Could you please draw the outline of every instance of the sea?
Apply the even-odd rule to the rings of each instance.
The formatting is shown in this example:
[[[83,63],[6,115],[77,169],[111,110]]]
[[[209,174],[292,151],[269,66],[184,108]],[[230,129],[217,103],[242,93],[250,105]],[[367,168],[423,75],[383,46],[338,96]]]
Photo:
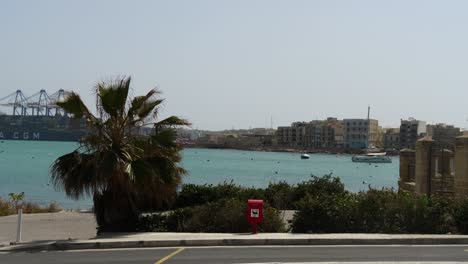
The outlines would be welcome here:
[[[331,174],[340,178],[348,190],[355,192],[372,188],[396,188],[399,175],[399,157],[392,157],[392,163],[381,164],[353,163],[350,155],[310,154],[310,159],[300,159],[300,153],[272,152],[188,148],[183,150],[183,158],[181,164],[189,173],[183,178],[183,183],[206,184],[214,184],[231,181],[237,184],[248,187],[265,187],[270,183],[285,181],[293,184],[308,180],[312,175],[319,176]],[[15,193],[24,192],[26,200],[45,205],[55,201],[64,209],[90,209],[92,205],[92,197],[87,197],[77,200],[67,198],[63,191],[54,187],[50,180],[50,166],[59,156],[71,152],[77,147],[77,143],[69,142],[23,141],[6,141],[0,141],[0,197],[7,198],[9,193]]]

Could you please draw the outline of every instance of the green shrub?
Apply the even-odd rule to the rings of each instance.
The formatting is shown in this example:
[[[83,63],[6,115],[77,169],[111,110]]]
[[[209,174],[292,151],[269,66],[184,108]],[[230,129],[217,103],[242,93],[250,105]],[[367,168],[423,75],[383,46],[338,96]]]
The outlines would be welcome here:
[[[34,213],[49,213],[58,212],[62,210],[58,204],[59,203],[53,202],[46,206],[41,206],[36,203],[30,202],[23,202],[22,205],[23,213],[29,214]]]
[[[270,183],[265,190],[265,200],[273,207],[278,209],[283,210],[291,209],[294,202],[294,193],[295,187],[283,181],[276,183]]]
[[[468,206],[467,202],[458,203],[450,198],[438,196],[415,196],[405,193],[399,193],[389,189],[375,190],[371,189],[366,192],[355,193],[346,193],[330,195],[318,195],[314,196],[308,195],[297,204],[299,209],[294,218],[292,228],[293,232],[311,232],[315,233],[332,232],[386,233],[417,233],[430,234],[435,233],[440,234],[458,232],[467,232],[466,228],[468,221],[465,212],[468,213]]]
[[[456,222],[457,231],[464,234],[468,234],[468,197],[464,197],[456,201],[456,209],[454,214],[455,224]]]
[[[353,208],[354,210],[356,204],[355,195],[353,194],[341,193],[343,194],[313,196],[309,194],[298,202],[297,206],[299,210],[294,216],[292,227],[292,231],[296,233],[324,233],[347,232],[355,226],[354,215]]]
[[[0,199],[0,216],[4,216],[8,215],[15,214],[15,211],[13,205],[10,201],[4,200],[1,197]]]
[[[313,196],[333,195],[338,194],[342,194],[347,193],[344,186],[339,177],[334,177],[330,174],[320,177],[312,175],[310,180],[299,183],[292,188],[294,188],[292,200],[291,208],[297,208],[296,203],[308,195]]]
[[[224,182],[217,185],[207,184],[202,185],[188,184],[184,184],[178,194],[174,208],[180,208],[197,205],[201,205],[217,201],[228,198],[235,198],[243,200],[254,199],[263,199],[276,209],[286,210],[296,208],[296,203],[306,196],[341,194],[346,192],[344,185],[338,177],[334,177],[330,174],[322,177],[312,176],[310,180],[295,185],[291,185],[283,181],[276,183],[270,183],[266,189],[254,188],[248,188],[242,187],[231,182]]]
[[[154,215],[141,218],[138,227],[138,231],[158,231],[181,232],[237,233],[251,232],[251,224],[247,222],[247,202],[236,198],[229,198],[214,202],[210,202],[206,204],[192,207],[178,208],[164,216],[160,215]],[[258,228],[260,232],[285,232],[284,224],[277,210],[266,204],[264,206],[264,222],[259,224]]]
[[[14,200],[5,200],[0,197],[0,216],[4,216],[16,214],[18,208],[23,208],[23,213],[27,214],[36,213],[48,213],[57,212],[62,210],[59,205],[55,202],[51,202],[48,206],[41,206],[36,203],[24,201],[20,203]]]
[[[231,181],[232,182],[224,182],[217,185],[207,184],[202,185],[188,184],[184,184],[176,199],[175,208],[181,208],[190,206],[201,205],[206,204],[210,202],[215,202],[224,199],[228,198],[249,199],[264,199],[264,190],[260,189],[252,188],[246,188],[235,184]]]
[[[136,231],[143,232],[166,232],[168,231],[167,222],[167,214],[163,214],[157,213],[159,214],[152,214],[140,217],[136,226]]]

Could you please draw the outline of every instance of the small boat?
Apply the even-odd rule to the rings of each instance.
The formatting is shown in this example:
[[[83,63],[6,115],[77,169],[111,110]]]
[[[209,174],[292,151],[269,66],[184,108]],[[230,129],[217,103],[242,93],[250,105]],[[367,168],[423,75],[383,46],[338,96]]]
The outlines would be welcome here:
[[[353,156],[352,159],[353,162],[374,163],[392,163],[392,161],[390,157],[386,156],[386,153],[369,153],[365,155],[361,155]]]
[[[301,159],[308,159],[311,157],[307,154],[305,153],[301,155]]]

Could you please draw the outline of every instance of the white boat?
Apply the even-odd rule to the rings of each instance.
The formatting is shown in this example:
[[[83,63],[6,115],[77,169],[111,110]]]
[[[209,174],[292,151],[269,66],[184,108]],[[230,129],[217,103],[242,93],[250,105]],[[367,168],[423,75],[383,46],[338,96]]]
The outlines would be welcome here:
[[[308,159],[311,157],[307,154],[305,153],[301,155],[301,159]]]
[[[386,153],[369,153],[365,155],[357,155],[352,157],[352,161],[354,162],[373,163],[391,163],[392,161],[390,157],[386,156]]]

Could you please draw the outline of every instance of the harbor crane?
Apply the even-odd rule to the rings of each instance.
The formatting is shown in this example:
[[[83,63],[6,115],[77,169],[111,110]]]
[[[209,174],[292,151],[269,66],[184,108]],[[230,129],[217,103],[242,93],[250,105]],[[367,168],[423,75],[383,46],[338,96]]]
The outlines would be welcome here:
[[[63,101],[71,92],[61,89],[54,93],[50,95],[46,92],[47,91],[43,89],[38,92],[28,97],[21,91],[23,90],[18,90],[0,99],[0,106],[13,108],[12,115],[20,115],[24,116],[28,115],[37,116],[63,116],[68,115],[57,104],[57,102]]]

